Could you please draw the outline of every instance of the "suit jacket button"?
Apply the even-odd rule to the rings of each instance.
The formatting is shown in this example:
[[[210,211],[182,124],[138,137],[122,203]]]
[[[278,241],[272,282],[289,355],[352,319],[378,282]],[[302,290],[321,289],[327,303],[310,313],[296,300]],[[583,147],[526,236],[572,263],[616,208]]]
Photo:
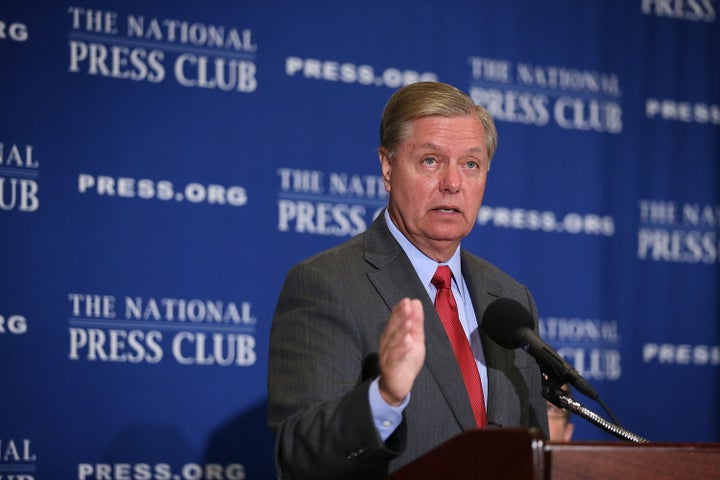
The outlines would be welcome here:
[[[361,456],[366,452],[366,448],[361,447],[351,452],[347,455],[347,459],[350,460],[354,460],[360,457]]]

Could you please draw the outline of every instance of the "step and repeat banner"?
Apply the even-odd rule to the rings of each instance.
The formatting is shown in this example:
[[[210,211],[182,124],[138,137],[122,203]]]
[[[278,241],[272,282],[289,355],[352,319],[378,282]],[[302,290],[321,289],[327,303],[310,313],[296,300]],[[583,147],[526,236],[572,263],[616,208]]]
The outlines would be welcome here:
[[[500,142],[475,230],[462,244],[527,284],[538,302],[541,335],[592,384],[626,429],[654,441],[720,442],[720,22],[719,0],[613,0],[536,2],[528,0],[268,1],[9,1],[0,7],[0,474],[7,479],[233,480],[274,478],[273,448],[265,417],[268,338],[275,302],[286,273],[295,262],[362,232],[387,202],[377,157],[379,117],[386,101],[397,88],[416,81],[437,80],[456,85],[495,115]],[[613,440],[584,419],[575,417],[575,440]],[[578,394],[575,398],[600,415],[600,406]]]

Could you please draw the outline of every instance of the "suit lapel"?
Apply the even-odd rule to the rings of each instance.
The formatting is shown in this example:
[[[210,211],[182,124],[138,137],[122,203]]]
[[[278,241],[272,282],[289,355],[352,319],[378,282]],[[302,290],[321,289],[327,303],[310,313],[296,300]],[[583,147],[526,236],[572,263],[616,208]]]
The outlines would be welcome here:
[[[504,422],[503,406],[498,399],[507,398],[510,392],[506,391],[507,382],[505,381],[506,373],[513,365],[513,355],[512,351],[501,346],[489,339],[481,327],[480,333],[488,374],[488,383],[487,416],[489,425],[497,425],[502,426]],[[489,304],[494,300],[503,296],[503,289],[502,285],[490,279],[483,274],[483,267],[475,258],[463,251],[462,261],[463,265],[463,274],[469,290],[478,323],[480,325],[482,321],[482,315]]]
[[[437,384],[462,429],[466,430],[475,428],[475,421],[457,360],[435,308],[411,263],[389,231],[382,213],[366,232],[365,249],[365,259],[378,269],[369,273],[368,277],[384,300],[389,309],[404,297],[421,299],[424,308],[426,351],[425,367]]]

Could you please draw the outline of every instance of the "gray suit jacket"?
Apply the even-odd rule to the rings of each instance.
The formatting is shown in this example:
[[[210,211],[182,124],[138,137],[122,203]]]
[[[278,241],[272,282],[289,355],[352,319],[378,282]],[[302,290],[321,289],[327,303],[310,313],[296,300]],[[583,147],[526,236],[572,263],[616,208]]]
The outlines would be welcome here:
[[[458,364],[433,304],[409,260],[391,234],[381,214],[363,234],[306,260],[290,269],[278,301],[271,330],[268,381],[268,420],[275,437],[276,459],[279,476],[286,479],[381,478],[461,432],[476,427]],[[381,440],[375,428],[368,400],[369,382],[378,375],[378,343],[393,306],[404,297],[422,299],[425,317],[426,361],[414,384],[402,424],[385,443]],[[488,426],[538,427],[547,437],[547,418],[545,402],[541,396],[541,374],[533,358],[521,350],[507,350],[481,334],[488,370]],[[499,297],[511,297],[525,305],[537,320],[535,304],[528,289],[482,259],[462,251],[462,268],[478,321],[490,302]]]

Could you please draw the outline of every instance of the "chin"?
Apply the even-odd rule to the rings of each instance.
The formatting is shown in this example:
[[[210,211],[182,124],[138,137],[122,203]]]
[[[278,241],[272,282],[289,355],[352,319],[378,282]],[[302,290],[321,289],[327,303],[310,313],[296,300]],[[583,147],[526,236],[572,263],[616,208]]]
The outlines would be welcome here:
[[[447,242],[458,242],[467,235],[466,233],[458,231],[449,231],[446,229],[438,231],[434,231],[431,236],[434,240],[438,241]]]

